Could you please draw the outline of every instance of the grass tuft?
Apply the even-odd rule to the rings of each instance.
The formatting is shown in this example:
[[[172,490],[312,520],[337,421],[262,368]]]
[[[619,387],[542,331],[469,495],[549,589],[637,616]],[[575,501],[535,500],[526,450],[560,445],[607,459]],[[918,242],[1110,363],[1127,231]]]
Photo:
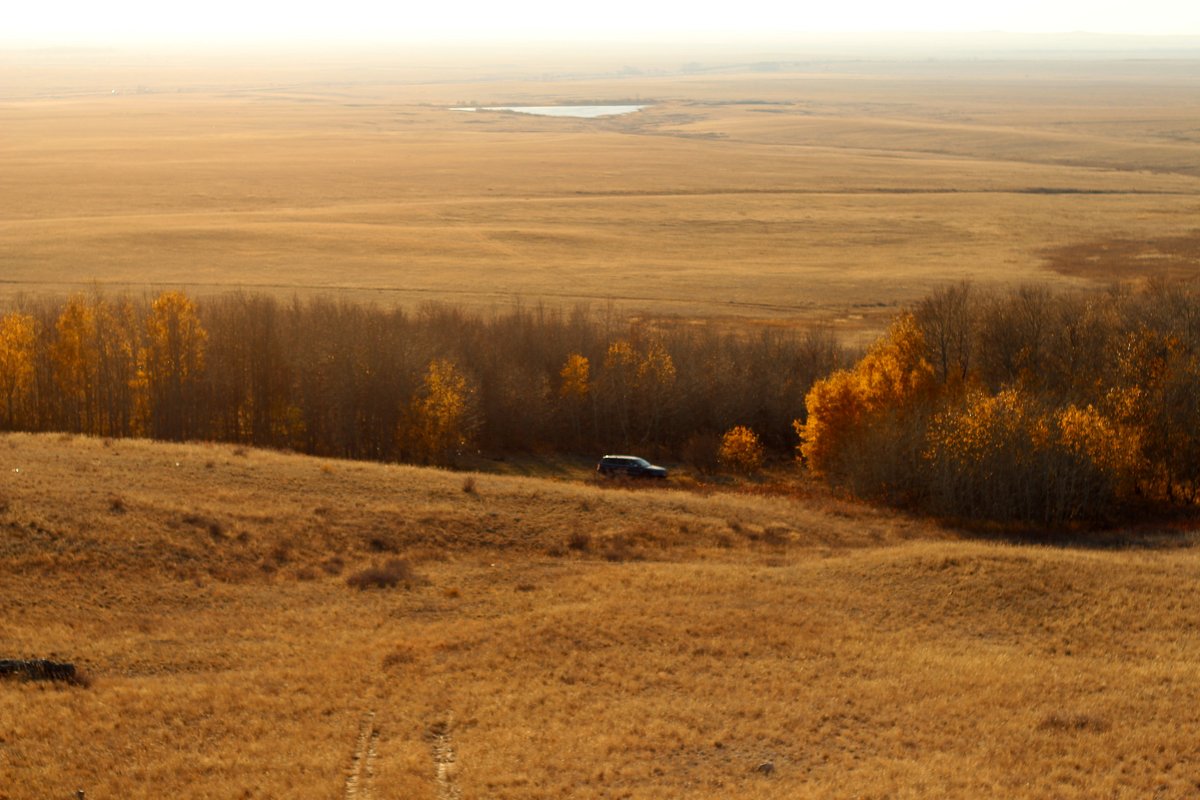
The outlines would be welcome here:
[[[402,559],[391,559],[381,565],[374,565],[351,575],[347,579],[347,585],[360,590],[394,588],[402,583],[409,587],[414,583],[417,577],[410,563]]]
[[[1076,732],[1087,732],[1102,733],[1111,729],[1111,725],[1107,720],[1087,714],[1074,714],[1052,713],[1043,718],[1038,724],[1037,729],[1043,731]]]
[[[467,494],[473,495],[477,495],[477,486],[475,476],[467,476],[462,483],[462,491]]]

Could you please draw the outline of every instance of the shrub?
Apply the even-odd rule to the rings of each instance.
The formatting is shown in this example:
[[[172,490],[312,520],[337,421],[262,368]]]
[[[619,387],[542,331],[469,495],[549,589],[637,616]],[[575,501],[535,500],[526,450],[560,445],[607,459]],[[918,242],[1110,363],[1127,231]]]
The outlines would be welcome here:
[[[736,426],[725,433],[722,438],[719,453],[719,462],[729,469],[748,475],[754,474],[761,468],[764,450],[759,438],[750,428],[743,426]]]
[[[409,562],[402,559],[391,559],[381,565],[374,565],[351,575],[347,577],[347,585],[362,590],[374,588],[393,588],[403,583],[408,587],[416,581],[416,575]]]

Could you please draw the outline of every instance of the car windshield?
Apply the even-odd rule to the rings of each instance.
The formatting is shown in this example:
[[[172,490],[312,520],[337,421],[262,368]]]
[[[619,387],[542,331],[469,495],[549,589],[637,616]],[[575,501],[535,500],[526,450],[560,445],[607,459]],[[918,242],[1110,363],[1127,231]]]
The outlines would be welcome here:
[[[636,464],[643,467],[647,467],[651,466],[649,462],[644,459],[640,458],[633,458],[632,461]]]

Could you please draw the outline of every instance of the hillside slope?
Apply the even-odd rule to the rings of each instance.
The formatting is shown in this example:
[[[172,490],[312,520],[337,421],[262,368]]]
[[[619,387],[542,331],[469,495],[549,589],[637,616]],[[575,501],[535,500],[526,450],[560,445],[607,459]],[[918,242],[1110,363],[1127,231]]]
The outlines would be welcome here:
[[[1190,797],[1200,790],[1200,727],[1199,562],[1186,532],[1173,533],[1171,549],[1092,550],[995,544],[887,513],[832,502],[616,488],[326,460],[222,446],[13,435],[0,438],[0,657],[54,657],[81,665],[93,679],[89,687],[0,681],[0,798],[90,797],[504,798],[573,797]],[[398,585],[358,589],[371,565],[390,569]]]

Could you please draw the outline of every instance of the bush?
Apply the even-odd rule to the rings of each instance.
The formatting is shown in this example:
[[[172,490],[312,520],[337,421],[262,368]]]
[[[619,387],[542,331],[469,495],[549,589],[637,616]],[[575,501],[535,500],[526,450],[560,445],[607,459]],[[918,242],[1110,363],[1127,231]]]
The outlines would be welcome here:
[[[763,459],[764,449],[758,437],[750,428],[743,426],[736,426],[725,433],[722,439],[719,452],[719,462],[727,468],[740,473],[748,475],[756,473],[761,467]]]
[[[351,575],[347,577],[347,585],[362,590],[374,588],[393,588],[402,583],[410,587],[416,580],[416,575],[409,562],[402,559],[390,559],[382,565],[374,565]]]

